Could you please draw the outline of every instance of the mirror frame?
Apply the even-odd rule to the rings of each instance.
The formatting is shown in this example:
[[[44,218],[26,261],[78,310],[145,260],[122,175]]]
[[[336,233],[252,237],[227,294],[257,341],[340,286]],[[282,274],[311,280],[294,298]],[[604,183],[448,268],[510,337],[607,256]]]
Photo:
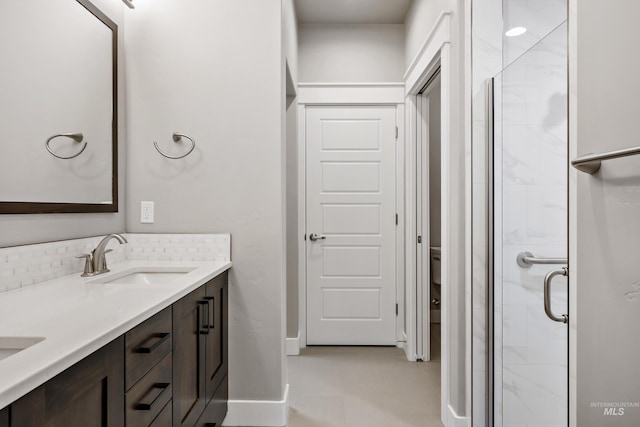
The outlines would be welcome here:
[[[112,31],[112,150],[112,203],[85,203],[45,202],[20,202],[0,201],[0,214],[36,214],[59,213],[91,213],[118,212],[118,28],[117,24],[108,17],[104,13],[88,0],[75,0],[85,8]]]

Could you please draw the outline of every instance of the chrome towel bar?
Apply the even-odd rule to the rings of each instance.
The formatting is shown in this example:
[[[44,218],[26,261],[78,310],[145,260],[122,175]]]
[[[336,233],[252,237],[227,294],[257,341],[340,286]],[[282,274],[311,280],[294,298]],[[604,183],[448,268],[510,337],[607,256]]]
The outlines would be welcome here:
[[[590,174],[594,174],[600,169],[602,161],[626,157],[640,154],[640,147],[631,147],[633,148],[622,149],[601,154],[588,154],[577,158],[571,161],[572,166],[578,170]]]
[[[522,251],[517,256],[517,262],[520,267],[525,268],[529,268],[535,264],[567,264],[568,262],[567,258],[550,258],[536,257],[531,253],[527,251]]]

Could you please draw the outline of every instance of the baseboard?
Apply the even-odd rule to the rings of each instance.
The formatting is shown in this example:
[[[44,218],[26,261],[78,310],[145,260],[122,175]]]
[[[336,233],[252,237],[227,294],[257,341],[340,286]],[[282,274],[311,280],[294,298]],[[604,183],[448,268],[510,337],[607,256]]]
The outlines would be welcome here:
[[[267,427],[282,427],[287,425],[288,404],[289,384],[286,384],[283,400],[277,401],[238,400],[228,400],[228,410],[227,415],[222,425],[225,426],[244,426]]]
[[[457,414],[451,406],[452,405],[448,405],[447,421],[445,424],[446,427],[470,427],[470,419],[467,417],[462,417],[457,415]]]
[[[293,338],[286,338],[286,355],[289,356],[296,356],[300,354],[300,334],[299,331],[297,336]]]
[[[409,352],[409,347],[406,332],[402,332],[402,340],[397,342],[396,345],[397,347],[402,348],[408,361],[413,362],[417,361],[416,360],[415,354],[413,355],[412,356]]]

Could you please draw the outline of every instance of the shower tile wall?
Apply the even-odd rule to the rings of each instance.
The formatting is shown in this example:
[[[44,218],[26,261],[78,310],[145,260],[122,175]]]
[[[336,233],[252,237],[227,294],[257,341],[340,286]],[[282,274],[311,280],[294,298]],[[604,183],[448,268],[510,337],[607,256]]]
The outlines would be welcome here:
[[[566,102],[562,105],[567,87],[559,83],[566,68],[565,41],[551,38],[532,48],[567,19],[567,0],[474,0],[472,23],[473,99],[473,304],[473,427],[486,426],[487,383],[489,379],[486,343],[491,332],[487,323],[487,274],[488,268],[486,203],[488,191],[487,168],[488,136],[486,81],[515,62],[506,74],[505,105],[502,105],[502,74],[497,77],[495,172],[495,307],[494,404],[495,426],[541,426],[566,425],[566,407],[552,402],[566,387],[566,336],[558,326],[545,317],[542,304],[542,279],[548,268],[537,266],[525,271],[516,266],[515,257],[521,249],[545,256],[566,256]],[[516,26],[528,28],[521,37],[507,38],[503,33]],[[505,143],[504,164],[501,151],[503,106],[505,111]],[[558,312],[565,297],[557,294],[553,304]],[[563,287],[559,279],[554,285],[554,291]],[[554,36],[562,40],[559,32]],[[504,165],[504,182],[501,170]]]
[[[502,15],[505,32],[510,29],[516,27],[526,28],[526,32],[519,37],[504,37],[503,62],[503,68],[505,68],[519,57],[544,38],[567,19],[567,0],[502,0]]]
[[[500,77],[502,93],[496,150],[500,152],[496,159],[496,225],[495,338],[496,366],[495,418],[497,426],[567,426],[567,326],[547,319],[544,311],[542,287],[544,274],[558,266],[542,265],[523,270],[516,262],[517,253],[526,250],[543,257],[567,257],[567,79],[566,24],[563,24],[508,66]],[[561,314],[567,312],[566,280],[562,278],[553,282],[553,310]]]

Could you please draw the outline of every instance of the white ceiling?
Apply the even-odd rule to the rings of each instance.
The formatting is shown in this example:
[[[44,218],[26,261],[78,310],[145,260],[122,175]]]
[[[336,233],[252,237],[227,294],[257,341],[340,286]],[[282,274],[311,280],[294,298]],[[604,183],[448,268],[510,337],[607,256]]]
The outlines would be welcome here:
[[[413,0],[295,0],[298,21],[302,24],[396,24],[402,24]]]

